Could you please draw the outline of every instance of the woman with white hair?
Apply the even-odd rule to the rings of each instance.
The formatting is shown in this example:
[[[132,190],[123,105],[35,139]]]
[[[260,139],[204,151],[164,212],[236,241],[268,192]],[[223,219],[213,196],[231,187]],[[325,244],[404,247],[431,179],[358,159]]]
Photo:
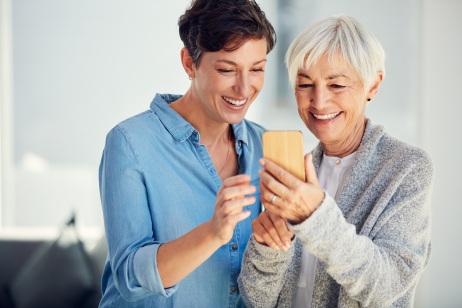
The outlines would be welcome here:
[[[306,182],[302,181],[268,159],[261,159],[261,199],[266,208],[253,223],[253,235],[245,251],[241,273],[238,280],[242,299],[248,307],[412,307],[417,283],[428,262],[431,250],[430,239],[431,215],[429,204],[433,179],[433,167],[430,158],[423,150],[407,144],[387,134],[383,127],[372,122],[365,114],[366,104],[376,96],[384,76],[384,52],[380,43],[366,27],[350,16],[340,15],[325,18],[312,23],[293,41],[286,56],[290,82],[294,89],[300,117],[319,141],[319,145],[305,157]]]

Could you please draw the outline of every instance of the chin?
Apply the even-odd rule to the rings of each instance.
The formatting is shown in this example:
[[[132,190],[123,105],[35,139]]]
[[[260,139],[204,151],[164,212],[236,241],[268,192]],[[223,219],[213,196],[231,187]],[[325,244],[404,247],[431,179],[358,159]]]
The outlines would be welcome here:
[[[240,117],[233,117],[235,116],[228,118],[227,122],[230,124],[236,124],[241,122],[244,118],[244,116]]]

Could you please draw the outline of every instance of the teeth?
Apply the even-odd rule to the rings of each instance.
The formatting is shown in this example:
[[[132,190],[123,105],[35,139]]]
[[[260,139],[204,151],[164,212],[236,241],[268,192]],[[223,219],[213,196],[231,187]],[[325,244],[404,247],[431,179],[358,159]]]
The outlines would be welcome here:
[[[235,100],[225,97],[223,97],[224,100],[232,104],[232,105],[239,106],[243,105],[246,101],[246,99],[240,100]]]
[[[327,120],[335,118],[340,112],[336,112],[338,113],[334,113],[323,115],[319,115],[313,114],[313,115],[316,119],[323,120]]]

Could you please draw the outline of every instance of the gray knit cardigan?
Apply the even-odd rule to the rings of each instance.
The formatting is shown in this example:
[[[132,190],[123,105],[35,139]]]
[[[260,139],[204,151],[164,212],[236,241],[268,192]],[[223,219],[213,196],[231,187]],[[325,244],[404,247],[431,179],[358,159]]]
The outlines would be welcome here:
[[[296,236],[292,246],[287,252],[274,250],[259,244],[251,238],[246,249],[238,282],[241,295],[246,307],[290,307],[297,287],[303,246],[317,258],[312,307],[412,307],[416,286],[421,275],[428,262],[431,250],[430,239],[431,218],[430,201],[433,178],[433,165],[428,155],[422,150],[399,141],[384,132],[384,128],[368,120],[364,135],[343,190],[337,202],[328,194],[317,210],[305,221],[292,227]],[[313,151],[313,161],[317,171],[324,153],[319,144]]]

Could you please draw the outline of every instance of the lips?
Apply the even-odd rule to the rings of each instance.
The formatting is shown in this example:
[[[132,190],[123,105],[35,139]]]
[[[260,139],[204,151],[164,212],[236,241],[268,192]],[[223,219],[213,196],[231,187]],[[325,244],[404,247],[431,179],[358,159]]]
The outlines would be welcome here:
[[[322,114],[316,114],[312,113],[313,117],[319,120],[330,120],[336,118],[340,113],[341,112],[338,112],[334,113],[326,114],[320,115]]]
[[[221,97],[227,102],[232,105],[238,107],[244,105],[246,103],[247,99],[238,100],[232,99],[228,97],[223,97],[225,96]]]

